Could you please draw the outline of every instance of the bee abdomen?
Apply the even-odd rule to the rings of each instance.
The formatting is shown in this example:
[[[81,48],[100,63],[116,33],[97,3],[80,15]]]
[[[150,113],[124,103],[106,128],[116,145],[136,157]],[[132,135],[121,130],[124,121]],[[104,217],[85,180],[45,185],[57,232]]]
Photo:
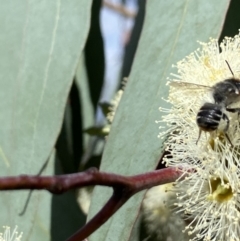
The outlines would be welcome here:
[[[210,103],[205,103],[200,109],[197,115],[196,121],[200,129],[204,131],[213,131],[217,129],[218,129],[218,127],[223,115],[222,108],[220,105],[218,105]]]

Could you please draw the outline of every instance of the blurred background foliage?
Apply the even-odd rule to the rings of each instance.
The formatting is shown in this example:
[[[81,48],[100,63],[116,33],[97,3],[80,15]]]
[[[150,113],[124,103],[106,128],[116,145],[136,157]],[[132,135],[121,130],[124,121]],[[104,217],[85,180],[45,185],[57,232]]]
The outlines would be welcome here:
[[[210,3],[206,0],[172,1],[121,0],[53,1],[44,0],[38,3],[25,0],[16,1],[10,0],[2,4],[0,12],[1,47],[1,92],[0,96],[1,126],[0,161],[1,175],[37,174],[47,160],[47,164],[41,175],[65,174],[83,171],[90,167],[96,167],[102,170],[127,175],[132,175],[162,167],[159,162],[162,152],[162,143],[157,138],[158,128],[153,122],[161,118],[158,109],[162,102],[161,97],[167,97],[166,79],[172,71],[170,66],[197,48],[197,40],[208,41],[209,37],[220,38],[237,35],[240,24],[240,2],[236,0],[219,2],[215,0]],[[76,191],[70,191],[62,195],[50,195],[44,192],[33,192],[23,215],[19,215],[26,203],[29,192],[9,192],[1,193],[0,202],[4,210],[0,218],[0,225],[19,225],[19,230],[24,232],[22,240],[50,240],[55,241],[64,240],[86,223],[92,190],[89,188]],[[141,222],[140,209],[144,191],[129,202],[110,220],[88,240],[143,240],[148,237]],[[121,103],[109,137],[110,123],[105,118],[111,107],[115,93],[122,88],[122,80],[127,77],[126,92]],[[95,214],[110,195],[110,190],[95,188],[88,218]]]

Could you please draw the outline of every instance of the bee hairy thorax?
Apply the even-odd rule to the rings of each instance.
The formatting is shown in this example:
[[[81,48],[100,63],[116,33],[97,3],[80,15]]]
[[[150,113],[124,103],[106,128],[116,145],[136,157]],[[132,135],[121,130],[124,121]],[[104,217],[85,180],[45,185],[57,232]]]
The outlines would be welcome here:
[[[211,132],[217,130],[224,132],[231,145],[232,145],[231,141],[226,132],[229,128],[230,120],[228,116],[229,112],[236,113],[240,113],[240,108],[232,108],[228,105],[234,104],[240,101],[240,80],[235,78],[230,78],[223,81],[219,82],[212,87],[212,95],[215,103],[211,103],[207,102],[200,108],[196,118],[196,121],[199,128],[199,136],[196,143],[197,143],[201,135],[201,131]]]
[[[235,78],[231,78],[220,82],[213,86],[213,97],[215,101],[215,103],[219,104],[223,104],[226,107],[232,103],[240,101],[240,92],[239,94],[240,88],[240,80]]]

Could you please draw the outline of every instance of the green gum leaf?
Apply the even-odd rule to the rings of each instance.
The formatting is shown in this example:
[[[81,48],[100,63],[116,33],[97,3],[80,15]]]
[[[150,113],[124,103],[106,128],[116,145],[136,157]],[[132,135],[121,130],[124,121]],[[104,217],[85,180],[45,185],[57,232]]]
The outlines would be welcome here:
[[[11,0],[1,2],[0,15],[0,28],[1,32],[0,41],[0,124],[0,176],[27,174],[37,174],[43,164],[48,158],[53,149],[61,127],[64,110],[68,94],[76,69],[77,65],[87,37],[90,20],[91,1],[81,1],[77,0],[65,1],[60,0],[52,1],[47,0],[35,1],[20,0],[18,1]],[[18,231],[23,233],[23,240],[32,240],[37,241],[52,240],[50,236],[51,226],[51,201],[52,195],[44,191],[34,191],[26,212],[22,217],[17,214],[23,209],[28,193],[27,191],[18,191],[16,192],[1,192],[0,199],[1,210],[0,221],[0,226],[7,225],[13,228],[18,224]],[[43,175],[54,175],[54,161],[50,161]]]
[[[220,34],[223,23],[229,2],[213,0],[214,1],[200,0],[193,1],[187,0],[181,0],[177,1],[173,0],[167,1],[152,0],[147,2],[147,6],[144,25],[138,48],[126,88],[113,123],[111,129],[104,152],[101,167],[101,171],[112,172],[125,175],[132,175],[154,170],[158,162],[163,151],[162,142],[157,136],[159,131],[158,126],[154,121],[162,119],[158,107],[167,107],[166,103],[161,99],[168,96],[168,88],[165,86],[167,77],[174,71],[171,67],[176,62],[192,52],[199,46],[197,40],[207,42],[210,37],[217,38]],[[99,241],[122,240],[120,241],[138,240],[137,235],[134,235],[133,229],[140,210],[140,207],[144,192],[141,192],[133,197],[105,224],[93,234],[89,238],[90,241]],[[99,211],[111,194],[111,190],[106,188],[97,187],[94,191],[88,220]]]

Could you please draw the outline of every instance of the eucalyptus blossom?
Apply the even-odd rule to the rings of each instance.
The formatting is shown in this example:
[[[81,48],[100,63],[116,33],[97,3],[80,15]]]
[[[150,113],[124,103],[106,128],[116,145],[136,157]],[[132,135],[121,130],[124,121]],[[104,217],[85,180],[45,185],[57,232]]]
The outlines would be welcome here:
[[[21,241],[22,237],[22,232],[20,233],[19,234],[17,230],[18,228],[16,225],[15,227],[12,232],[11,229],[9,226],[3,226],[4,232],[2,233],[0,233],[0,241]]]
[[[235,241],[240,240],[240,173],[239,168],[240,146],[240,137],[239,114],[227,111],[224,105],[222,109],[229,119],[229,128],[226,130],[226,121],[222,120],[217,130],[203,133],[199,132],[199,128],[196,122],[196,117],[201,107],[205,102],[214,103],[214,99],[212,93],[212,87],[219,82],[232,78],[239,79],[240,77],[239,69],[240,65],[240,35],[237,35],[233,38],[225,38],[219,46],[217,39],[212,39],[207,43],[200,43],[200,48],[173,66],[178,72],[172,75],[168,83],[170,87],[168,100],[165,100],[172,105],[171,109],[159,108],[164,116],[158,123],[160,123],[160,131],[159,138],[166,138],[165,149],[168,153],[163,159],[167,166],[179,167],[183,168],[183,174],[188,174],[186,178],[181,178],[176,181],[174,189],[176,193],[176,203],[175,201],[176,212],[183,214],[188,223],[186,227],[183,231],[194,236],[189,240],[220,241]],[[239,108],[240,104],[237,100],[229,107],[234,108]]]

